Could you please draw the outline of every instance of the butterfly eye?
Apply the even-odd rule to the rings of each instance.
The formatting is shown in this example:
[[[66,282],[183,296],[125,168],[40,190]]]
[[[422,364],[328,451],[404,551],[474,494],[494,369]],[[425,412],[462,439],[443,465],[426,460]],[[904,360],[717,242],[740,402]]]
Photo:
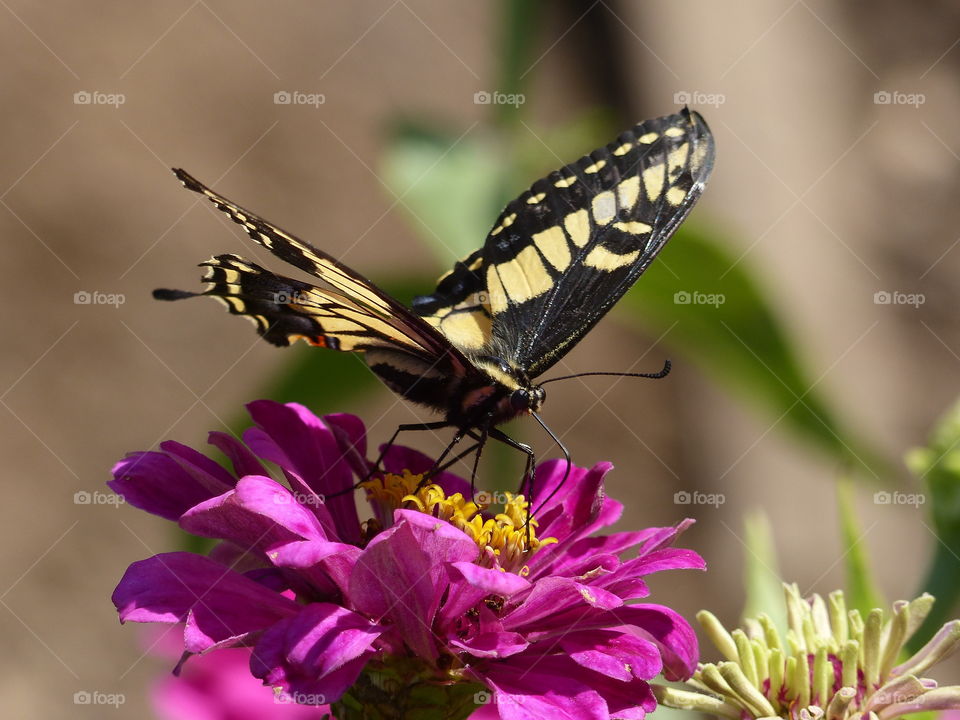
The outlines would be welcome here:
[[[518,410],[525,410],[530,408],[530,402],[531,398],[528,390],[522,388],[514,391],[511,396],[510,400],[512,407]]]

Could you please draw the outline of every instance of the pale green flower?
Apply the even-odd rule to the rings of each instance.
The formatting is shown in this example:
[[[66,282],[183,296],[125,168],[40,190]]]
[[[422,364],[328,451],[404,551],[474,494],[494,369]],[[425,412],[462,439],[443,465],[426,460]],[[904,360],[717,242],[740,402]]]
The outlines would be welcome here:
[[[960,620],[947,623],[920,651],[903,661],[904,645],[924,621],[935,599],[927,594],[910,602],[898,601],[890,614],[875,608],[865,618],[856,610],[848,610],[842,592],[831,593],[826,601],[818,595],[802,600],[796,585],[784,585],[789,627],[784,641],[768,615],[745,621],[745,628],[727,632],[713,614],[701,610],[697,618],[726,661],[702,664],[683,688],[655,686],[658,702],[674,708],[695,710],[734,720],[782,717],[794,720],[853,720],[892,720],[908,714],[933,710],[960,709],[960,686],[938,687],[936,681],[923,676],[927,670],[960,648]]]

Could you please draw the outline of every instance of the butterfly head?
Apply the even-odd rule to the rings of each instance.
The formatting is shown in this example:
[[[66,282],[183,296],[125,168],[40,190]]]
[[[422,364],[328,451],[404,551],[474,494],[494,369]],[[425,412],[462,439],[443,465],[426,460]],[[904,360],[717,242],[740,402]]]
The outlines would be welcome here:
[[[545,400],[545,390],[540,386],[534,386],[532,387],[522,387],[515,390],[510,397],[510,403],[513,408],[518,414],[528,412],[535,412],[539,411]]]

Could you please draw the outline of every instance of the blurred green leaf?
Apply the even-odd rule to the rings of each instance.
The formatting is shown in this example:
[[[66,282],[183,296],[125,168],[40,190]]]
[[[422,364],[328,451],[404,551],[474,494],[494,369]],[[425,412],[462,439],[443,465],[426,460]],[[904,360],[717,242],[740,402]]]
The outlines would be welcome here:
[[[784,599],[783,582],[780,576],[773,534],[768,515],[762,511],[755,511],[746,515],[744,520],[745,538],[744,562],[745,566],[745,590],[746,597],[742,618],[754,618],[763,613],[768,615],[783,635],[788,627]]]
[[[927,447],[913,449],[907,454],[906,461],[909,468],[926,487],[925,506],[931,514],[935,543],[925,579],[920,591],[931,593],[937,600],[927,620],[908,645],[911,650],[918,650],[951,616],[960,599],[960,403],[957,403],[946,413],[935,427]]]
[[[538,16],[541,4],[539,0],[504,0],[502,7],[500,50],[496,55],[500,60],[498,91],[511,95],[522,94],[531,65],[531,53],[537,48],[537,44],[531,41],[531,34],[538,26]],[[499,124],[506,125],[518,122],[520,117],[519,108],[504,104],[493,106]]]
[[[887,607],[882,594],[877,588],[870,569],[865,545],[861,542],[864,536],[854,503],[853,484],[847,479],[842,479],[837,485],[837,497],[846,572],[846,587],[845,594],[848,608],[859,610],[864,618],[872,609]]]
[[[883,477],[885,464],[871,448],[841,427],[802,368],[796,352],[760,285],[745,265],[719,239],[686,224],[620,304],[616,317],[628,325],[641,325],[657,335],[664,334],[663,342],[676,348],[716,380],[759,404],[781,424],[821,447],[845,465],[867,471],[875,478]]]
[[[754,618],[763,613],[767,613],[781,632],[787,632],[787,612],[783,602],[783,584],[777,564],[777,553],[769,518],[765,512],[759,510],[750,513],[743,519],[745,551],[743,555],[744,567],[744,584],[746,591],[746,600],[743,607],[743,618]]]
[[[503,184],[503,168],[497,143],[479,131],[474,131],[458,139],[411,124],[404,124],[394,131],[380,166],[380,174],[393,193],[402,199],[402,207],[446,269],[452,262],[473,252],[482,242],[497,216],[500,190]]]

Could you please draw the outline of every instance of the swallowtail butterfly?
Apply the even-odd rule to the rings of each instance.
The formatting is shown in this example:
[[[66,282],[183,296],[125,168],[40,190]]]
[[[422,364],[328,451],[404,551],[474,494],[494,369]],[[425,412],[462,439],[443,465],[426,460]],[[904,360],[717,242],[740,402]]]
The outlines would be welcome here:
[[[645,121],[619,136],[616,141],[538,180],[503,210],[481,247],[440,278],[433,294],[416,298],[409,309],[358,273],[317,248],[216,193],[183,170],[174,171],[186,188],[204,195],[274,255],[324,283],[323,287],[279,275],[231,253],[206,260],[205,289],[198,293],[158,288],[153,296],[165,300],[207,295],[221,302],[230,313],[250,319],[263,339],[283,347],[299,339],[318,347],[363,353],[368,366],[397,394],[442,414],[443,420],[400,429],[455,427],[457,433],[447,452],[466,435],[476,440],[478,452],[490,436],[528,453],[528,477],[534,461],[530,448],[507,437],[496,426],[523,414],[537,415],[546,395],[537,378],[559,361],[631,287],[667,242],[702,193],[713,166],[715,150],[712,134],[701,116],[684,108],[678,113]]]

